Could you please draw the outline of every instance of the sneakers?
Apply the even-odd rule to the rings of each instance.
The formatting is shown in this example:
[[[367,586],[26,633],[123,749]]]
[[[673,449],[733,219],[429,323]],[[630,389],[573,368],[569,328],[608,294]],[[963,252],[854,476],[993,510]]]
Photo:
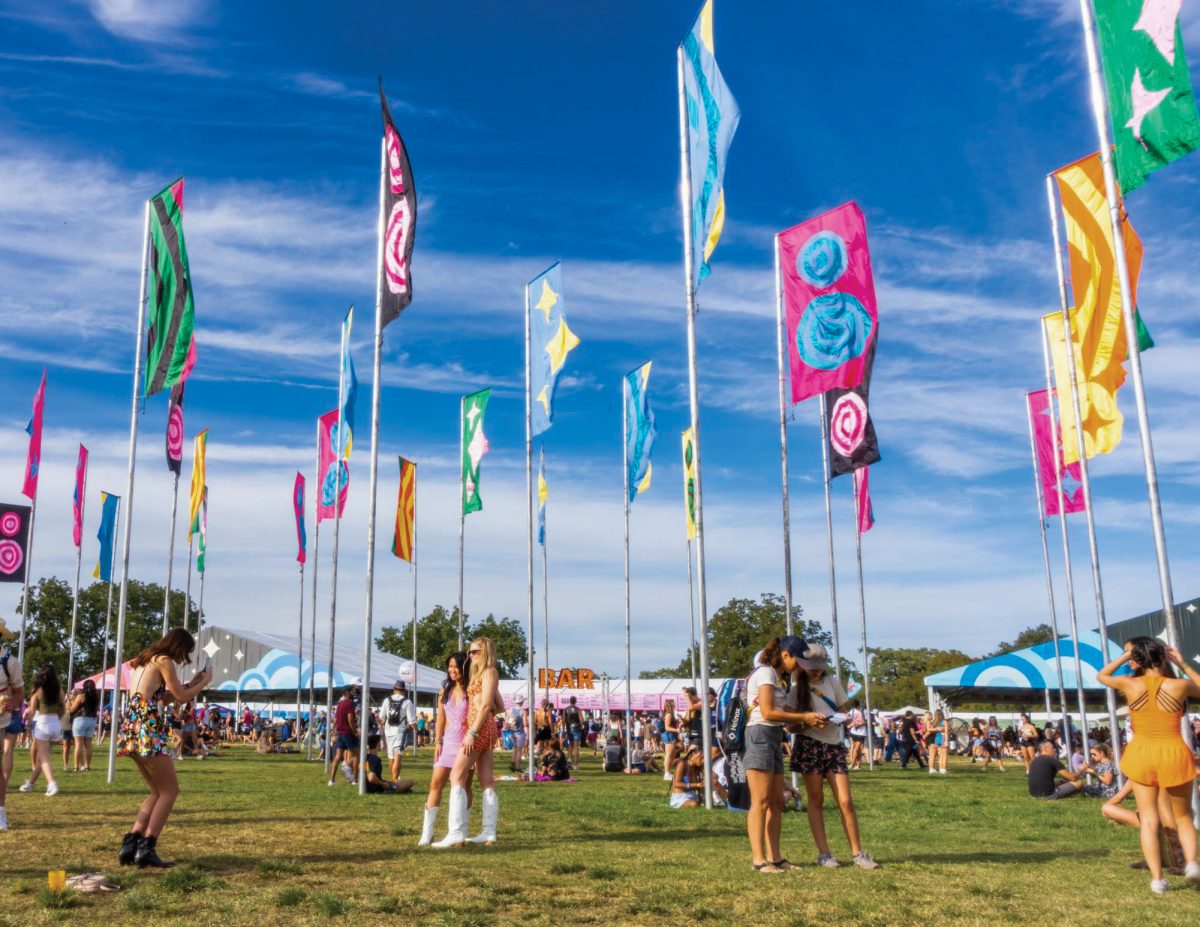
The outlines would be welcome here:
[[[938,770],[941,775],[945,775],[947,774],[947,770],[946,768],[942,768]]]
[[[33,791],[33,784],[27,781],[19,787],[19,791],[28,793]]]
[[[827,868],[839,868],[841,863],[831,854],[820,854],[817,859],[817,866]]]
[[[335,779],[330,779],[327,784],[327,786],[331,787],[335,786],[336,782]]]
[[[936,770],[935,768],[931,766],[928,770],[929,774],[932,775],[936,774]]]
[[[863,851],[853,856],[853,864],[858,868],[868,870],[872,870],[881,868],[880,864],[872,859],[865,851]]]
[[[1194,861],[1187,865],[1184,871],[1184,875],[1188,880],[1196,883],[1200,883],[1200,862]],[[2,814],[2,809],[0,809],[0,814]]]
[[[671,781],[672,779],[672,775],[668,772],[664,772],[663,777],[664,781]]]
[[[59,789],[57,782],[53,782],[48,785],[46,789],[45,793],[47,797],[52,797],[58,794]]]
[[[6,811],[5,807],[0,807],[0,832],[8,830]]]
[[[348,763],[343,763],[341,766],[341,770],[346,781],[353,784],[354,780],[352,770]]]
[[[1161,895],[1166,893],[1170,887],[1166,879],[1162,879],[1160,880],[1151,880],[1150,885],[1150,889],[1152,893]]]

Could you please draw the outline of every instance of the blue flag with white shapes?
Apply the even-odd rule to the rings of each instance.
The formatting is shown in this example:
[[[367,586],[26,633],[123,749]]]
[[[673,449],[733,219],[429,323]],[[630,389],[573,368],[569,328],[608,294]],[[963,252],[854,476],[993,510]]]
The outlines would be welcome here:
[[[358,384],[350,347],[353,312],[353,305],[349,310],[342,324],[341,333],[341,355],[339,381],[339,402],[344,429],[341,444],[341,454],[343,458],[350,459],[354,429],[354,423]]]
[[[625,424],[626,442],[625,459],[627,470],[628,496],[630,502],[650,487],[652,473],[651,452],[656,436],[655,417],[649,401],[647,389],[652,362],[647,363],[626,376],[625,403]]]
[[[538,435],[549,429],[553,421],[553,403],[557,382],[568,355],[579,343],[579,339],[569,328],[565,317],[561,265],[557,262],[526,285],[530,309],[530,390],[532,435]]]

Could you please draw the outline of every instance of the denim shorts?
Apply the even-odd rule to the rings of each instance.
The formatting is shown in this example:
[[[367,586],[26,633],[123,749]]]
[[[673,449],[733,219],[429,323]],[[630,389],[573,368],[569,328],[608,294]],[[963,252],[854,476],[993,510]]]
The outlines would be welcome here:
[[[760,724],[755,724],[745,727],[745,744],[743,756],[743,765],[745,769],[780,774],[784,771],[782,748],[783,728],[779,726]]]
[[[96,718],[82,717],[77,717],[72,722],[72,730],[75,737],[91,738],[95,736],[97,724]]]

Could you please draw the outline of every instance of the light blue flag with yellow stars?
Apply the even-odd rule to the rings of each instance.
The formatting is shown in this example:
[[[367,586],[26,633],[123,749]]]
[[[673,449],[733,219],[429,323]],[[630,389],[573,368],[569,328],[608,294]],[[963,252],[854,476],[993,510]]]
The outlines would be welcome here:
[[[739,109],[716,64],[713,40],[713,0],[706,0],[698,17],[682,45],[687,144],[690,172],[692,204],[693,283],[697,284],[711,273],[708,262],[722,233],[725,219],[723,180],[727,153],[740,118]]]
[[[538,435],[549,429],[553,421],[553,400],[558,379],[568,355],[580,342],[568,326],[565,318],[561,266],[557,262],[527,284],[530,313],[530,366],[532,434]]]
[[[625,423],[627,482],[630,502],[649,488],[651,481],[651,451],[656,437],[655,416],[650,404],[647,389],[652,362],[648,362],[626,376],[625,399]]]

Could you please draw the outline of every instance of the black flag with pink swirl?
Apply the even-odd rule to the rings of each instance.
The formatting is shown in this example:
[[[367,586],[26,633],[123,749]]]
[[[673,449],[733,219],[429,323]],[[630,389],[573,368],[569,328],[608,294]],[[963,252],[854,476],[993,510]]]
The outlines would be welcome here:
[[[28,550],[29,524],[32,507],[25,505],[13,505],[0,503],[0,583],[24,583]]]
[[[381,327],[396,319],[412,301],[411,261],[414,243],[417,208],[416,192],[406,147],[396,128],[380,80],[380,96],[384,127],[385,159],[383,186],[383,265],[380,269],[382,302]]]
[[[829,463],[831,477],[846,474],[875,463],[881,459],[876,433],[869,412],[869,390],[878,336],[870,345],[860,385],[851,389],[834,389],[826,392],[826,424],[830,450]]]
[[[178,477],[181,472],[184,435],[183,413],[182,408],[184,396],[184,381],[180,381],[172,387],[170,395],[166,436],[166,456],[169,469]]]

